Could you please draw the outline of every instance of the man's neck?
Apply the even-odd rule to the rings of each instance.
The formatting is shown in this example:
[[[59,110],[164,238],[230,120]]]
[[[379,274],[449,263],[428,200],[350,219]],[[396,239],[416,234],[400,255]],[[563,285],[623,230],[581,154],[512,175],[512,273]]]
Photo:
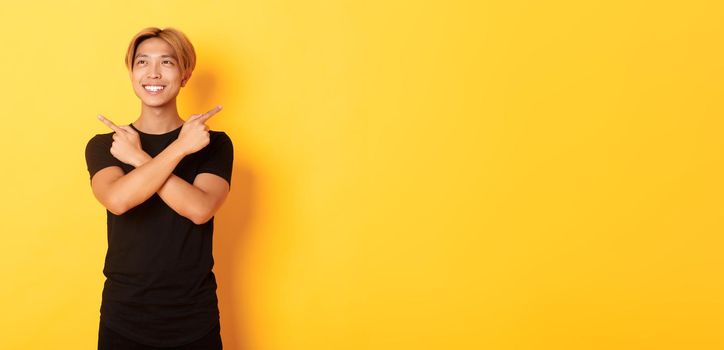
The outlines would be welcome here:
[[[155,107],[146,105],[142,103],[141,114],[139,118],[132,125],[142,132],[150,134],[163,134],[171,131],[181,126],[184,122],[180,117],[177,111],[177,107],[175,101],[170,101],[166,105]]]

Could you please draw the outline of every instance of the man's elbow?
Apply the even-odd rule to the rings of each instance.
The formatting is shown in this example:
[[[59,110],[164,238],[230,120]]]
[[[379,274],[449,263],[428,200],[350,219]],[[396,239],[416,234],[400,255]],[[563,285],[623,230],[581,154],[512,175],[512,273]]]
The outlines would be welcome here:
[[[199,208],[199,209],[195,211],[190,215],[189,214],[189,218],[194,224],[198,225],[202,225],[208,222],[214,215],[213,211],[209,209],[203,208]]]
[[[123,201],[118,198],[111,198],[113,199],[109,199],[106,203],[106,207],[109,211],[115,215],[119,216],[123,214],[127,211],[129,210],[129,208],[127,204]]]
[[[211,216],[207,216],[206,215],[202,216],[194,216],[189,219],[195,224],[198,225],[202,225],[209,221],[211,218]]]

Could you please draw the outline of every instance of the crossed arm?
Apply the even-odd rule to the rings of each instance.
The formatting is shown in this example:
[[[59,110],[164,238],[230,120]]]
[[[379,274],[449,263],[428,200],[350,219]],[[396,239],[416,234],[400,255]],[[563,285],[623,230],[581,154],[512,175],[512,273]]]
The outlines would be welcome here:
[[[177,156],[171,151],[164,151],[155,158],[148,157],[144,163],[125,175],[120,167],[116,166],[107,167],[97,172],[90,181],[95,196],[108,210],[115,214],[120,215],[151,197],[154,193],[158,193],[160,197],[166,204],[180,215],[185,217],[198,225],[205,223],[215,214],[227,196],[229,189],[229,184],[222,178],[214,174],[206,173],[198,174],[192,184],[173,174],[173,170],[182,158]]]
[[[119,143],[118,147],[111,150],[115,157],[136,168],[125,175],[119,166],[106,167],[97,172],[90,181],[95,197],[112,213],[120,215],[158,193],[162,200],[175,211],[198,225],[205,223],[213,216],[225,199],[229,191],[229,184],[222,177],[208,173],[201,173],[196,176],[192,185],[172,172],[185,155],[194,152],[208,144],[208,140],[194,143],[193,136],[203,140],[203,131],[208,131],[207,126],[200,127],[197,122],[202,123],[217,111],[212,110],[198,118],[192,117],[186,123],[192,124],[182,138],[176,140],[154,158],[151,157],[140,149],[140,142],[137,146],[134,141],[137,135],[131,134],[132,129],[123,126],[119,127],[103,117],[102,121],[122,136],[114,137],[114,146]]]
[[[200,173],[195,178],[192,185],[183,179],[173,174],[170,175],[165,182],[157,192],[162,200],[175,211],[181,215],[188,218],[193,222],[198,225],[205,223],[212,217],[220,207],[227,196],[229,189],[229,185],[224,179],[217,175],[209,173]]]

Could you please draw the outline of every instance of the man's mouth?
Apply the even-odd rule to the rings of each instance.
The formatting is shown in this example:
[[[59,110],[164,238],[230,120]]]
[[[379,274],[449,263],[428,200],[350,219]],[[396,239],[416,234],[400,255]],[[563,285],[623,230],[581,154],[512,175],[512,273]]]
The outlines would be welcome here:
[[[163,85],[144,85],[146,84],[142,85],[145,90],[152,93],[156,93],[161,91],[166,87]]]

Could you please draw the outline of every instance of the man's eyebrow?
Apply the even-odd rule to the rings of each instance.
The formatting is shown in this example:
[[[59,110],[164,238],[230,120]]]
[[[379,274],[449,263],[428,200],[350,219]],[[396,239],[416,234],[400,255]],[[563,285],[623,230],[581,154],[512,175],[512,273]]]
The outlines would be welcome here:
[[[175,55],[164,54],[159,57],[166,58],[171,58],[176,59]],[[135,58],[133,59],[136,59],[140,57],[150,57],[146,54],[137,54]]]

